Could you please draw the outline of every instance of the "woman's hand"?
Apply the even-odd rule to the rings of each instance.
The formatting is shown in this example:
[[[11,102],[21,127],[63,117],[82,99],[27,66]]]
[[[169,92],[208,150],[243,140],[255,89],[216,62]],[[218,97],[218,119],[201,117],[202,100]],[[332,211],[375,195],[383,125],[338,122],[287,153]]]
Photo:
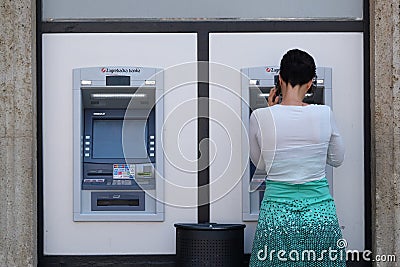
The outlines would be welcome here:
[[[278,104],[279,102],[280,97],[278,96],[276,96],[276,91],[277,91],[276,87],[275,87],[271,89],[269,94],[268,101],[268,106],[272,106]]]

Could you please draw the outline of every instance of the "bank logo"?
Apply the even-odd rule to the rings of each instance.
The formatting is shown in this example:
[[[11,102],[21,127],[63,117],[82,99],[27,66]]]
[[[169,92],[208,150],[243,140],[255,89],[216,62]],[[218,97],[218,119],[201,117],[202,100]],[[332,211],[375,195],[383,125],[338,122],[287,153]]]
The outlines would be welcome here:
[[[101,72],[104,73],[112,73],[110,74],[119,73],[140,73],[140,68],[109,68],[103,67],[102,69],[101,67]]]
[[[279,68],[274,68],[268,67],[264,70],[269,73],[273,72],[278,73],[279,72]]]

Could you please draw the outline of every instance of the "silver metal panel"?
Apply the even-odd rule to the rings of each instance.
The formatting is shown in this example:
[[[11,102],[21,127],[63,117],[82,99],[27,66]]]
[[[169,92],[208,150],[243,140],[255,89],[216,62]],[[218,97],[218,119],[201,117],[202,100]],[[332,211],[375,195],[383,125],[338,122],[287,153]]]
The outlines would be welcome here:
[[[242,207],[243,219],[244,221],[251,220],[258,220],[258,213],[254,219],[250,211],[251,203],[251,194],[249,194],[249,175],[250,171],[249,166],[249,158],[246,153],[242,153],[242,166],[247,166],[243,174],[242,181]],[[246,131],[248,131],[249,127],[249,107],[248,109],[249,103],[249,68],[244,68],[246,69],[242,69],[241,82],[241,92],[242,96],[241,101],[242,101],[241,105],[242,105],[241,113],[243,126],[241,136],[242,134],[242,143],[248,135]]]
[[[155,196],[156,204],[156,213],[161,215],[164,220],[164,205],[165,201],[164,196],[164,179],[165,181],[164,172],[164,160],[163,149],[161,141],[163,133],[164,115],[164,72],[160,69],[156,69],[155,78],[157,86],[156,87],[156,132],[159,136],[155,144],[157,153],[156,158],[157,165],[155,177],[156,177],[156,192]]]
[[[164,221],[164,214],[160,212],[160,213],[157,212],[157,208],[158,204],[153,197],[149,196],[154,194],[154,192],[150,192],[150,194],[145,194],[145,210],[132,212],[128,211],[91,211],[91,193],[95,191],[88,190],[84,190],[81,197],[82,201],[81,210],[79,214],[74,214],[74,220],[77,221]],[[96,190],[96,192],[106,192],[108,191],[102,190]],[[131,192],[129,191],[119,191],[122,192]],[[113,192],[118,192],[114,190]]]
[[[81,68],[73,70],[73,172],[74,176],[73,181],[73,215],[74,221],[164,221],[164,206],[163,202],[164,198],[163,156],[161,143],[162,127],[164,118],[163,91],[163,69],[137,67],[115,66],[112,67],[102,66],[98,67]],[[83,171],[82,168],[83,126],[83,107],[82,90],[93,88],[100,90],[112,87],[116,89],[124,90],[131,87],[135,84],[139,86],[144,85],[143,90],[146,90],[145,81],[152,80],[152,89],[155,85],[156,97],[156,140],[156,156],[156,186],[155,190],[145,190],[145,211],[93,211],[91,207],[91,194],[92,190],[81,190],[82,178]],[[130,80],[131,86],[106,86],[105,79],[106,75],[119,76],[117,75],[131,76]],[[101,192],[107,190],[96,190],[96,192]],[[82,86],[81,80],[85,81]],[[137,111],[141,114],[142,110]]]

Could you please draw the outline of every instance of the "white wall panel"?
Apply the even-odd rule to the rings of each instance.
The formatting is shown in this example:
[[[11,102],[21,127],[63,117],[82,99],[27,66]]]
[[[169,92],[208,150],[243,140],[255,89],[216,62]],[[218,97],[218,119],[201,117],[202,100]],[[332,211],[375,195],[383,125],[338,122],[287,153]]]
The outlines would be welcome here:
[[[317,66],[333,68],[333,108],[337,123],[346,144],[346,156],[344,164],[340,167],[334,170],[334,195],[340,224],[343,228],[344,237],[348,240],[348,248],[362,250],[364,246],[364,178],[363,97],[363,37],[361,33],[216,33],[210,35],[210,61],[219,64],[210,64],[210,117],[212,118],[210,128],[210,137],[215,147],[211,147],[215,157],[210,168],[211,180],[216,186],[211,186],[211,199],[215,200],[211,207],[211,221],[218,223],[242,223],[242,210],[241,187],[237,182],[243,170],[241,163],[241,153],[246,152],[246,148],[240,146],[241,140],[241,122],[237,118],[241,111],[241,101],[240,97],[241,83],[240,69],[246,67],[273,65],[279,65],[281,58],[286,51],[293,48],[299,48],[307,51],[315,58]],[[245,230],[245,252],[250,253],[256,222],[249,222]]]
[[[197,64],[186,64],[197,60],[197,43],[196,34],[44,34],[43,39],[43,151],[44,217],[44,253],[49,255],[144,254],[175,254],[175,233],[174,222],[197,222],[197,210],[194,206],[197,202],[197,166],[191,161],[197,158],[197,86],[195,82],[197,77]],[[72,71],[73,67],[114,66],[145,66],[165,69],[164,77],[165,83],[164,114],[165,118],[163,144],[170,160],[165,160],[165,222],[73,222],[72,165]],[[180,158],[183,153],[188,161]],[[180,134],[176,135],[177,128]]]

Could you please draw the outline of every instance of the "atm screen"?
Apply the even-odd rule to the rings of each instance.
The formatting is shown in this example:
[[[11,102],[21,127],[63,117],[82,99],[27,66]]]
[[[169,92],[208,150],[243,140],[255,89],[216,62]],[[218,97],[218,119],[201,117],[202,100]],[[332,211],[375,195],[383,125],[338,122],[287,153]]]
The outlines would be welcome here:
[[[146,120],[131,119],[127,120],[117,119],[95,119],[93,122],[93,132],[92,134],[93,138],[92,142],[93,146],[93,158],[101,159],[108,158],[122,159],[125,158],[147,158],[146,139]],[[122,136],[123,133],[125,135],[124,140]],[[122,143],[125,139],[125,144]]]

